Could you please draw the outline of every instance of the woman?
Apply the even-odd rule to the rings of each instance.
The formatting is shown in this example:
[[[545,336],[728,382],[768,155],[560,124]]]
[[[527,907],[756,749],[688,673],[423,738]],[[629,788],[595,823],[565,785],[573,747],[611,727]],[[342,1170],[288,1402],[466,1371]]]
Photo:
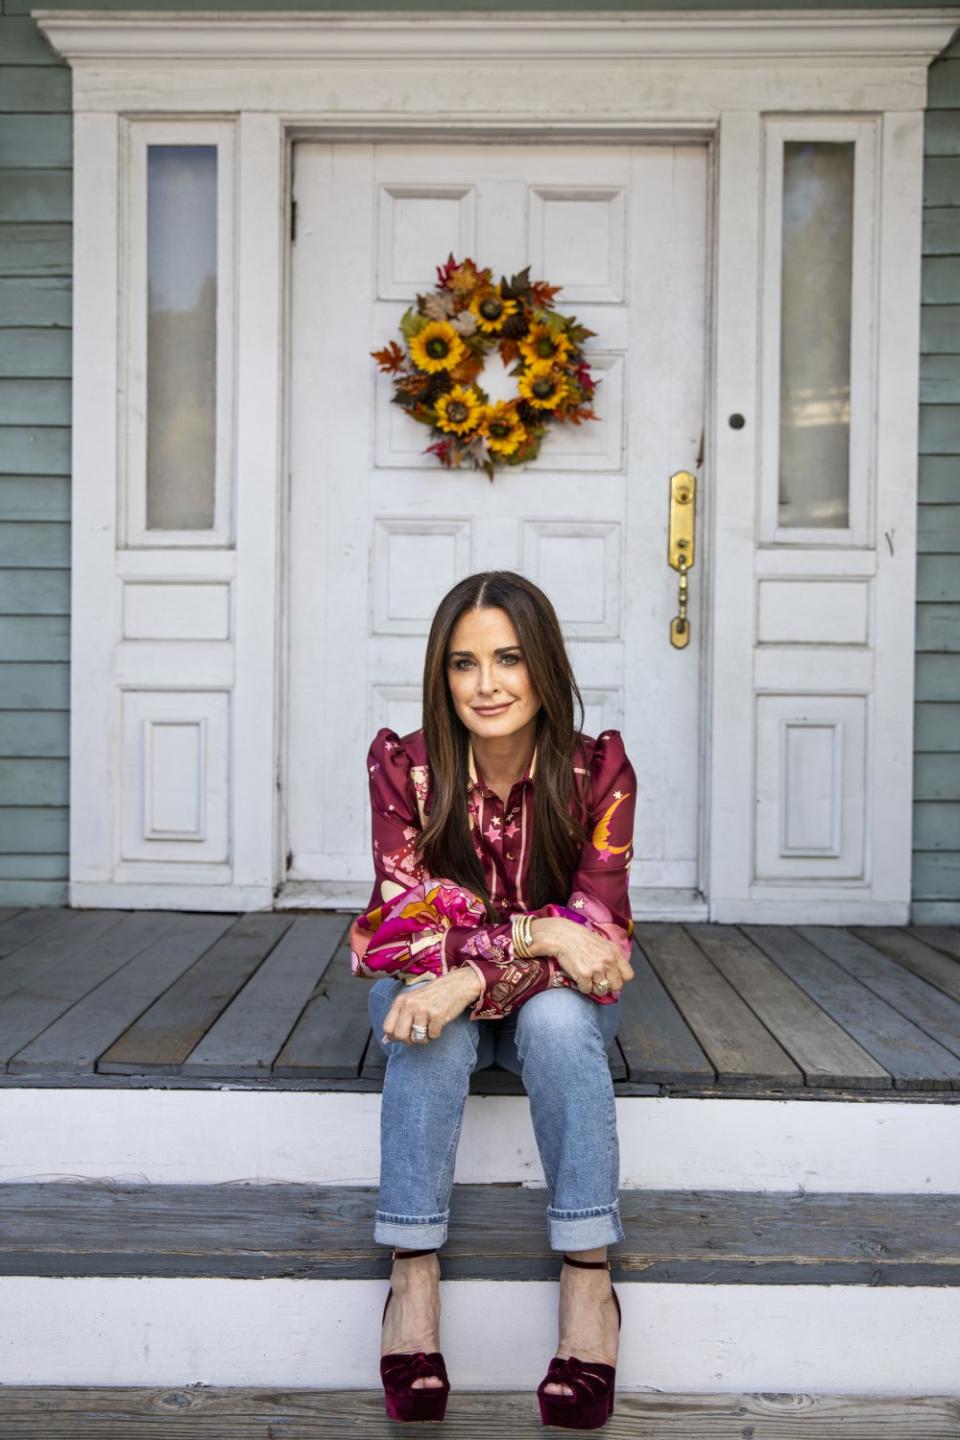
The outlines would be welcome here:
[[[606,1247],[624,1237],[618,1210],[619,1150],[608,1051],[618,1027],[620,989],[634,975],[629,962],[632,928],[627,890],[636,780],[618,730],[587,738],[574,725],[574,698],[582,721],[583,707],[552,604],[534,584],[511,571],[473,574],[451,590],[438,607],[426,645],[422,729],[403,737],[384,727],[371,744],[368,759],[376,879],[368,911],[351,926],[352,971],[376,979],[369,996],[371,1023],[387,1055],[381,1114],[381,1171],[374,1239],[392,1246],[394,1263],[383,1323],[381,1366],[388,1415],[397,1420],[442,1419],[450,1386],[438,1344],[439,1305],[437,1248],[445,1241],[456,1151],[471,1071],[495,1062],[522,1075],[550,1196],[547,1218],[550,1248],[562,1251],[558,1350],[538,1391],[543,1423],[590,1429],[604,1423],[612,1408],[621,1309],[610,1281]]]

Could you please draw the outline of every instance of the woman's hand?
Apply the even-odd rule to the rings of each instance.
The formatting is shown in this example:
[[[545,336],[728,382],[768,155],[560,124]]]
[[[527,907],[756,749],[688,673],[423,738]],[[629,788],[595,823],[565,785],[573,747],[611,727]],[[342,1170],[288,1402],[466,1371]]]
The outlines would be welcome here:
[[[583,994],[596,993],[596,982],[607,979],[609,992],[618,993],[626,982],[634,977],[634,971],[615,943],[585,926],[559,916],[549,916],[532,919],[533,953],[540,958],[551,954]]]
[[[411,1040],[411,1029],[414,1024],[426,1025],[429,1039],[438,1039],[446,1024],[460,1014],[479,997],[482,987],[480,978],[471,965],[462,965],[450,970],[447,974],[404,987],[404,991],[397,995],[384,1021],[384,1039],[409,1044],[422,1044],[428,1042]]]

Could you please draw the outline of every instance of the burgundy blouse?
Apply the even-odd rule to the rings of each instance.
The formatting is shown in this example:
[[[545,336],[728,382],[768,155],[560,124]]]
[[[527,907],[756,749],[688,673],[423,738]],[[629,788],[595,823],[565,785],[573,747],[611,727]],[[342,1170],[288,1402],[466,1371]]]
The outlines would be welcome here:
[[[469,745],[467,800],[472,835],[492,903],[502,915],[502,923],[487,923],[485,908],[476,895],[450,879],[430,877],[414,857],[414,843],[431,806],[430,766],[422,729],[403,737],[383,727],[370,745],[367,762],[372,812],[372,841],[375,881],[368,908],[350,927],[352,973],[366,977],[397,973],[409,981],[425,973],[444,974],[454,965],[471,964],[484,984],[471,1018],[500,1018],[546,987],[574,985],[553,957],[526,959],[514,954],[510,922],[513,912],[564,916],[608,937],[629,958],[633,929],[628,892],[636,791],[635,775],[618,730],[606,730],[597,738],[582,736],[576,771],[588,774],[586,827],[588,831],[564,906],[551,903],[530,910],[525,895],[533,834],[536,748],[526,774],[513,785],[506,806],[485,782]],[[590,996],[598,1003],[617,1003],[616,994]]]

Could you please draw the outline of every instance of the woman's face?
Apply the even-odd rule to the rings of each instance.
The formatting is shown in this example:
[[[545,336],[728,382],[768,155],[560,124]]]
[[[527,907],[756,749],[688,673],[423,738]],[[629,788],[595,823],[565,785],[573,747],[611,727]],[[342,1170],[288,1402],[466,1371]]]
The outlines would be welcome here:
[[[533,687],[515,628],[508,614],[501,608],[485,607],[465,611],[459,618],[452,632],[447,653],[447,678],[456,712],[467,730],[482,738],[498,738],[514,734],[532,721],[540,708],[540,700]]]

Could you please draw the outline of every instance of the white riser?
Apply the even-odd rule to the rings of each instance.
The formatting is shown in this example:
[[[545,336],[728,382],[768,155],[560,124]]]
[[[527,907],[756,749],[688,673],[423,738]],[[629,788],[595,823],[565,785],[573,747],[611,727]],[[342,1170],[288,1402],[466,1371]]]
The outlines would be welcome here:
[[[93,1089],[23,1088],[0,1090],[0,1182],[90,1178],[153,1183],[215,1183],[234,1180],[376,1184],[379,1171],[379,1094],[233,1090]],[[632,1188],[781,1190],[957,1193],[960,1189],[960,1108],[957,1104],[637,1097],[618,1100],[622,1186]],[[455,1178],[462,1183],[507,1182],[543,1183],[526,1097],[469,1097]]]
[[[387,1282],[263,1280],[13,1278],[0,1280],[0,1384],[175,1385],[192,1384],[369,1389],[378,1385],[378,1328]],[[624,1315],[618,1382],[625,1389],[691,1392],[776,1391],[926,1395],[960,1393],[960,1287],[726,1286],[633,1283],[617,1286]],[[546,1367],[556,1333],[556,1283],[444,1281],[441,1343],[455,1387],[528,1390],[535,1387]]]

